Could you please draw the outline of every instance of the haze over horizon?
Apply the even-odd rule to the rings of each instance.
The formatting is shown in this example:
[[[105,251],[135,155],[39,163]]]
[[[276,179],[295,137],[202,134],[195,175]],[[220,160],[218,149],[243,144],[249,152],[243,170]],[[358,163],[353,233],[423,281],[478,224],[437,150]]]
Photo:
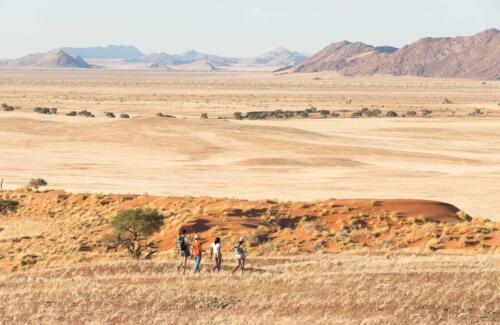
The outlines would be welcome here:
[[[245,4],[224,0],[211,3],[200,1],[173,4],[157,0],[151,0],[146,7],[130,0],[110,0],[103,3],[96,0],[85,1],[67,0],[24,1],[0,0],[0,39],[2,46],[0,58],[9,59],[37,52],[45,52],[55,48],[67,46],[82,47],[116,45],[133,45],[146,53],[158,52],[179,53],[191,50],[214,54],[237,57],[250,57],[258,55],[280,46],[311,55],[332,42],[344,40],[359,41],[379,46],[386,45],[400,47],[422,37],[445,37],[472,35],[489,28],[499,28],[500,16],[500,2],[494,0],[466,1],[439,0],[435,1],[425,0],[418,3],[404,3],[394,0],[372,1],[328,2],[312,0],[306,9],[302,2],[277,0],[270,3],[260,0]]]

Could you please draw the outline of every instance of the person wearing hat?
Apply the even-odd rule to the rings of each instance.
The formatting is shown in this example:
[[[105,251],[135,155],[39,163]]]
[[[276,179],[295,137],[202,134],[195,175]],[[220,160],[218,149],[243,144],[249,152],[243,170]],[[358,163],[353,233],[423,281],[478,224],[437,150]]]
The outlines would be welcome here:
[[[201,238],[200,240],[200,235],[197,233],[194,238],[194,242],[191,244],[192,250],[192,254],[194,258],[195,263],[194,274],[198,273],[199,275],[200,271],[200,266],[203,252]]]
[[[235,258],[237,263],[235,267],[233,268],[232,273],[236,272],[239,267],[243,275],[243,273],[245,265],[246,253],[245,242],[243,236],[242,238],[241,236],[239,240],[233,248],[233,250],[235,254]]]

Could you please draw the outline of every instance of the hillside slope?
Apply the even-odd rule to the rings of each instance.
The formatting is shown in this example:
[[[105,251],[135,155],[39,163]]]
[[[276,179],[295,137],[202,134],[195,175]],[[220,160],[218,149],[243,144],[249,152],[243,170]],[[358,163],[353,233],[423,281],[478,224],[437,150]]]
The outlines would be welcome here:
[[[439,38],[424,38],[397,50],[385,47],[377,48],[361,43],[338,42],[330,45],[295,68],[295,72],[336,71],[346,75],[372,75],[376,74],[411,75],[429,77],[456,78],[488,79],[492,80],[500,79],[500,30],[490,29],[469,37]]]
[[[7,67],[18,68],[92,68],[81,56],[74,57],[59,49],[48,52],[49,53],[31,54],[26,56],[18,59],[9,61],[6,65]]]
[[[295,202],[279,202],[267,200],[253,201],[204,197],[162,197],[139,195],[70,194],[62,191],[31,192],[24,190],[11,191],[0,191],[0,198],[19,202],[20,207],[15,214],[3,216],[0,221],[0,269],[5,271],[52,265],[73,263],[83,260],[114,259],[123,257],[125,252],[105,253],[102,239],[110,230],[109,221],[117,212],[127,208],[150,207],[156,208],[168,218],[160,232],[150,237],[157,242],[159,254],[172,254],[179,228],[185,227],[191,236],[198,231],[206,241],[212,240],[217,236],[222,237],[223,251],[228,252],[235,240],[241,236],[246,238],[252,254],[266,256],[367,249],[374,251],[389,251],[407,248],[419,251],[426,250],[453,249],[479,251],[496,251],[500,245],[500,224],[479,219],[465,222],[466,215],[458,213],[458,208],[442,202],[412,200],[330,200],[307,203]]]

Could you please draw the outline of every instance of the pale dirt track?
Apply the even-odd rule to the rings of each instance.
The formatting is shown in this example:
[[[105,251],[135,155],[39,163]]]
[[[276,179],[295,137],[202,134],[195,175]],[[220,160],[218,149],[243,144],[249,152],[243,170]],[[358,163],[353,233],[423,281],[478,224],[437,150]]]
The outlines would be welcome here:
[[[328,198],[409,198],[439,200],[451,203],[474,215],[496,219],[500,218],[500,203],[497,192],[500,186],[500,119],[495,117],[500,83],[472,81],[448,81],[412,78],[329,79],[322,75],[319,81],[308,75],[278,77],[264,74],[175,74],[108,72],[4,72],[0,73],[1,102],[22,106],[22,111],[0,113],[0,177],[5,177],[5,188],[17,188],[33,177],[44,177],[53,187],[73,191],[138,193],[249,198],[275,198],[283,200],[310,200]],[[386,106],[401,110],[432,107],[446,115],[447,110],[470,110],[477,106],[490,110],[490,117],[476,118],[445,117],[425,119],[398,118],[259,121],[199,120],[199,112],[208,111],[210,116],[227,116],[236,110],[290,108],[295,109],[307,107],[308,103],[331,109]],[[63,112],[74,109],[88,109],[99,115],[94,119],[34,114],[30,111],[35,105],[56,106]],[[134,118],[129,120],[113,120],[102,118],[102,111],[130,112]],[[161,111],[191,118],[185,119],[161,119],[153,116]],[[446,96],[455,103],[444,108],[440,101]],[[353,104],[344,104],[347,98],[353,99]]]

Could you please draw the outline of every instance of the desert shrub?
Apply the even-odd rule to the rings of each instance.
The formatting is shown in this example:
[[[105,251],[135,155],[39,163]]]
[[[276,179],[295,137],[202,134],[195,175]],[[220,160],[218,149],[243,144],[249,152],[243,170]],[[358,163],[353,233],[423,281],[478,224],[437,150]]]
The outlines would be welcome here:
[[[67,113],[66,112],[66,116],[76,116],[77,114],[77,112],[75,111],[71,111]]]
[[[203,114],[202,112],[200,118],[203,119],[208,119],[208,113],[204,112]]]
[[[167,114],[161,113],[162,112],[156,114],[157,117],[168,118],[175,118],[175,116]]]
[[[360,111],[356,111],[352,113],[351,116],[353,118],[363,117],[362,116],[362,112]]]
[[[430,116],[432,114],[432,110],[428,109],[423,109],[422,112],[422,116]]]
[[[105,116],[109,118],[114,118],[116,117],[114,113],[112,112],[105,112]]]
[[[466,213],[467,212],[462,211],[458,211],[456,214],[459,219],[463,221],[471,221],[472,219],[473,218]]]
[[[429,240],[426,245],[426,249],[430,251],[435,251],[442,248],[441,241],[438,239],[434,239],[436,238]]]
[[[58,110],[57,108],[50,108],[50,114],[57,114]]]
[[[309,106],[311,107],[307,109],[304,111],[308,113],[313,113],[317,112],[317,108],[313,106]]]
[[[115,215],[111,222],[113,233],[105,239],[115,247],[124,247],[130,254],[133,258],[137,259],[141,258],[147,249],[153,248],[154,244],[147,241],[147,237],[156,232],[159,231],[164,222],[164,216],[155,209],[145,208],[147,209],[132,209],[124,210]],[[155,252],[150,252],[144,257],[148,257]]]
[[[241,112],[234,112],[233,115],[234,119],[240,120],[243,119],[243,116]]]
[[[76,114],[79,116],[91,117],[95,117],[92,113],[86,110],[82,110],[84,111],[80,111]]]
[[[325,110],[323,109],[319,111],[320,116],[324,118],[328,117],[330,115],[330,111],[329,110]]]
[[[19,203],[16,201],[10,200],[6,200],[0,199],[0,215],[4,215],[10,213],[14,213],[17,209],[19,207]]]
[[[406,115],[409,117],[415,117],[417,114],[417,112],[415,111],[407,111]]]
[[[452,104],[453,103],[450,99],[446,98],[444,98],[442,103],[445,104]]]
[[[5,111],[14,111],[15,109],[14,107],[9,105],[5,103],[4,102],[1,106],[2,110]]]
[[[121,113],[120,116],[120,118],[125,118],[126,119],[130,118],[129,114],[123,113]]]
[[[468,114],[470,116],[479,116],[484,115],[484,114],[480,108],[475,108],[474,111]]]
[[[386,114],[386,117],[398,117],[398,114],[396,112],[392,111],[388,111]]]
[[[50,108],[42,107],[37,107],[33,109],[34,112],[42,114],[51,114],[51,112]]]
[[[47,186],[48,184],[44,179],[38,178],[32,178],[27,185],[27,188],[32,189],[34,189],[36,192],[41,187]]]
[[[376,117],[381,115],[382,113],[383,112],[379,109],[374,109],[370,112],[372,112],[372,115]]]

